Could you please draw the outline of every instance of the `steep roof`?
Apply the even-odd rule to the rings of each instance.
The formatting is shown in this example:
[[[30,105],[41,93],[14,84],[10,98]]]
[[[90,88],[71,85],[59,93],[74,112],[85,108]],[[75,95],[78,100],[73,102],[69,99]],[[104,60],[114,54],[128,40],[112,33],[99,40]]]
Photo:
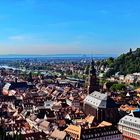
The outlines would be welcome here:
[[[61,140],[65,140],[64,139],[66,136],[66,132],[62,131],[60,131],[57,129],[56,129],[52,132],[51,137]]]
[[[48,121],[44,121],[39,124],[39,125],[42,129],[43,128],[47,130],[49,126],[50,123]]]
[[[84,103],[86,103],[90,105],[95,108],[110,108],[117,107],[117,106],[113,99],[110,98],[107,94],[108,93],[102,93],[95,91],[89,95],[85,98]]]
[[[88,115],[85,119],[86,122],[91,123],[92,123],[95,117],[95,116]]]
[[[112,126],[112,123],[106,121],[102,121],[97,127],[103,127],[108,126]]]
[[[81,127],[79,127],[74,125],[70,125],[64,130],[68,133],[72,133],[78,135],[80,139],[81,131]]]
[[[95,91],[89,95],[97,99],[103,100],[107,100],[107,93],[103,93],[96,91]]]

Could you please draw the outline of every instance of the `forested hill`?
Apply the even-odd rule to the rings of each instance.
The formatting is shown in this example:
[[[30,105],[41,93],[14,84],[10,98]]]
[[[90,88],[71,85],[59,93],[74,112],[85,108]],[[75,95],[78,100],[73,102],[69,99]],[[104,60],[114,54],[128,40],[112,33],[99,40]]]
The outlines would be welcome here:
[[[117,72],[121,73],[119,74],[124,74],[124,75],[133,73],[138,72],[140,72],[140,48],[138,48],[134,51],[133,52],[131,48],[130,51],[128,53],[120,55],[119,57],[115,59],[111,66],[112,69],[106,74],[108,75],[112,75],[116,73]]]

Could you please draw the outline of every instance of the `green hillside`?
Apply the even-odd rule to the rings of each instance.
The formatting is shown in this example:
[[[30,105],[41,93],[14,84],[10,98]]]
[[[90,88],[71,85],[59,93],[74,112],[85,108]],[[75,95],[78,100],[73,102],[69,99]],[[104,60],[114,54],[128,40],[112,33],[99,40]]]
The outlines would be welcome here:
[[[110,68],[111,68],[107,73],[106,75],[109,76],[115,74],[117,72],[121,73],[119,74],[125,74],[123,75],[130,74],[136,72],[140,72],[140,48],[138,48],[134,51],[133,52],[130,48],[130,51],[128,53],[120,55],[118,58],[116,58]]]

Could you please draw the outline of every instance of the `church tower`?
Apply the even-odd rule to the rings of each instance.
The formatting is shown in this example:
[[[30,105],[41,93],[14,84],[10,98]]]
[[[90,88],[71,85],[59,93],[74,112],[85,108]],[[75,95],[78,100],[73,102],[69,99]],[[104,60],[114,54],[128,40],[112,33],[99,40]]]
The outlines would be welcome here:
[[[92,60],[89,71],[88,83],[88,87],[87,91],[88,89],[88,94],[90,94],[95,91],[99,91],[99,82],[97,78],[96,73],[95,64],[93,60]]]

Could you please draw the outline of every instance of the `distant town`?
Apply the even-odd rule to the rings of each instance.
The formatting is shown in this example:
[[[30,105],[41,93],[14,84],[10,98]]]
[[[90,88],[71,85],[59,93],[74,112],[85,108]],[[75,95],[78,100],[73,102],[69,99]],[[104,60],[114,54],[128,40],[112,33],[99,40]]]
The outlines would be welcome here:
[[[123,67],[127,65],[126,58],[129,62],[132,56],[136,61],[140,59],[140,49],[133,51],[131,50],[127,53],[122,55],[117,58],[111,57],[99,58],[81,57],[77,58],[73,57],[60,58],[46,58],[42,57],[30,58],[31,57],[19,59],[18,57],[14,59],[0,59],[0,136],[0,140],[140,140],[140,69],[135,69],[139,64],[134,61],[129,65],[133,65],[133,67]],[[121,66],[119,70],[118,66]],[[116,68],[119,71],[115,71]]]

